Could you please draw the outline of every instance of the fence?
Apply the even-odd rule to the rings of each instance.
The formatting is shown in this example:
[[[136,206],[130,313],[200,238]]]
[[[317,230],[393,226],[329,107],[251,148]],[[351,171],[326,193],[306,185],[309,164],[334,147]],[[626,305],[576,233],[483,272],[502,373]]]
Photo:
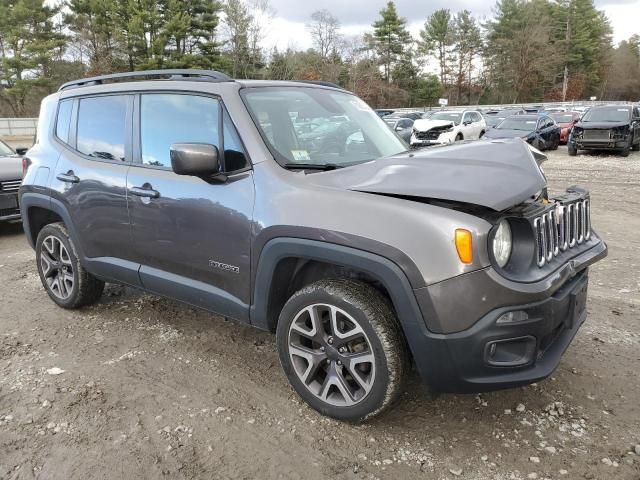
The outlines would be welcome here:
[[[0,137],[22,137],[35,136],[38,118],[0,118]]]

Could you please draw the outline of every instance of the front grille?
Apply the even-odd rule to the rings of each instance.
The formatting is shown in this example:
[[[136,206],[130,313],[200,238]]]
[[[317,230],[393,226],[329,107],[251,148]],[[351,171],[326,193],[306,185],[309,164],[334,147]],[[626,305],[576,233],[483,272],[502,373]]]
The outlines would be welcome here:
[[[588,129],[583,131],[583,139],[588,140],[608,140],[611,138],[611,134],[610,130],[606,129]]]
[[[0,218],[12,216],[20,214],[20,209],[18,208],[12,208],[10,209],[0,209]]]
[[[426,131],[416,131],[416,138],[420,140],[438,140],[439,136],[451,127],[439,127]]]
[[[571,203],[557,203],[554,209],[550,210],[539,216],[534,218],[533,223],[536,241],[537,265],[541,268],[563,252],[589,240],[591,236],[590,204],[588,199],[582,199]]]
[[[15,180],[11,181],[6,181],[0,182],[0,191],[3,193],[13,193],[18,192],[19,188],[21,184],[21,180]]]

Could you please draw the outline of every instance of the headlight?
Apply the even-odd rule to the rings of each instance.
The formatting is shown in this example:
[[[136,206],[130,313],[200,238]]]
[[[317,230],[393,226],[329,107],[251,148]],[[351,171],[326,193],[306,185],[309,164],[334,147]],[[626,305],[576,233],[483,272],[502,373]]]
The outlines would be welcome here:
[[[504,220],[501,220],[494,236],[492,244],[493,255],[497,263],[501,268],[506,265],[510,257],[512,250],[512,233],[508,221]]]

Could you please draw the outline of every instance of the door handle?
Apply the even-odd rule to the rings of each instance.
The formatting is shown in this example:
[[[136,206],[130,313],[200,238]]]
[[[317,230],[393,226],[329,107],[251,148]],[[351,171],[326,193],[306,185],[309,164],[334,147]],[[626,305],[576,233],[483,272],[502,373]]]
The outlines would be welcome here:
[[[151,185],[146,184],[141,187],[131,187],[128,192],[133,195],[145,198],[159,198],[161,194],[157,191],[152,189]]]
[[[66,173],[61,173],[56,176],[56,178],[60,181],[68,183],[79,183],[80,179],[79,177],[74,174],[73,170],[70,170]]]

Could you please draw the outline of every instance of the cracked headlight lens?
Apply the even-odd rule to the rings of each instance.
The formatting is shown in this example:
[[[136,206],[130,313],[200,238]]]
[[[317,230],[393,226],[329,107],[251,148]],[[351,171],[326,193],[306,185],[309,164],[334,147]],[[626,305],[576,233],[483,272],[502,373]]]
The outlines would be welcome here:
[[[510,257],[512,250],[512,234],[511,229],[507,220],[501,220],[495,233],[492,244],[493,255],[497,263],[501,268],[506,265]]]

